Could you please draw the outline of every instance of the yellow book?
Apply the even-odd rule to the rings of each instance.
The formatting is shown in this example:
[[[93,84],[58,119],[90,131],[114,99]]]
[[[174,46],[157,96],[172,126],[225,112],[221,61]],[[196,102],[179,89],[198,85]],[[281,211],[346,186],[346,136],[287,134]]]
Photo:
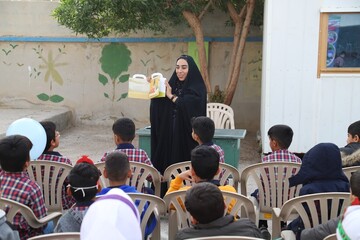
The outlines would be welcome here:
[[[166,80],[161,73],[153,73],[151,76],[150,81],[148,81],[146,76],[142,74],[135,74],[131,77],[129,79],[129,85],[128,96],[129,98],[146,99],[156,98],[161,97],[165,97],[165,92],[166,88],[165,83]]]

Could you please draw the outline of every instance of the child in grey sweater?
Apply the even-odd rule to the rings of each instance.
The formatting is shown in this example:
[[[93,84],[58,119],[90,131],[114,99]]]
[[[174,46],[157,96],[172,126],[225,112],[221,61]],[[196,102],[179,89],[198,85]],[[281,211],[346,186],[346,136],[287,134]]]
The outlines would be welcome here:
[[[55,227],[54,232],[80,232],[81,223],[90,205],[94,202],[96,194],[100,189],[98,191],[98,181],[101,174],[95,165],[88,163],[79,163],[74,166],[70,173],[68,177],[69,183],[67,190],[68,194],[70,194],[75,198],[76,202],[66,213],[62,215],[58,222],[57,226]]]

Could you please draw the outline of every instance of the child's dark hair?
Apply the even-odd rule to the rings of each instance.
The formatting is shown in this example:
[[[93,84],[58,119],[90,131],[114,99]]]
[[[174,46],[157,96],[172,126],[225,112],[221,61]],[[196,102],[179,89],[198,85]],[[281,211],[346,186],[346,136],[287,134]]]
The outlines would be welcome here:
[[[191,151],[191,164],[192,168],[197,176],[202,179],[207,180],[212,180],[216,174],[219,168],[219,155],[216,150],[209,146],[204,145],[200,145]]]
[[[188,212],[201,224],[206,224],[215,220],[223,216],[225,207],[224,199],[221,190],[217,186],[211,183],[207,182],[202,182],[193,186],[193,187],[186,191],[185,202],[185,206]]]
[[[23,171],[25,163],[30,160],[30,151],[33,145],[31,141],[27,137],[20,135],[12,135],[4,138],[0,140],[0,163],[1,167],[4,171],[11,172],[19,172]]]
[[[126,180],[128,175],[127,175],[130,169],[130,164],[128,160],[128,158],[126,154],[120,151],[114,151],[112,152],[106,156],[105,161],[105,167],[109,180],[116,181],[122,181]]]
[[[54,140],[55,140],[55,135],[56,127],[55,123],[54,123],[50,121],[43,121],[39,123],[43,126],[43,127],[46,133],[46,135],[47,139],[45,148],[43,152],[47,151],[50,147],[51,145],[51,141]]]
[[[350,178],[350,186],[351,192],[352,194],[360,199],[360,170],[355,171],[357,172],[352,173],[351,177]]]
[[[112,128],[114,134],[119,136],[123,141],[130,142],[135,138],[135,125],[133,121],[131,119],[127,118],[121,118],[117,120],[116,120],[113,125]]]
[[[352,137],[355,137],[355,135],[358,135],[359,139],[360,137],[360,121],[357,121],[355,122],[350,125],[349,125],[348,129],[348,133],[351,134]]]
[[[212,141],[214,135],[215,129],[215,125],[213,121],[213,120],[208,117],[203,116],[199,116],[201,117],[192,118],[192,127],[195,134],[197,134],[200,139],[203,143],[208,143]]]
[[[288,149],[291,144],[293,136],[293,131],[289,126],[285,125],[273,125],[268,131],[268,135],[270,139],[277,141],[278,144],[281,149]]]
[[[84,202],[89,201],[95,197],[97,193],[97,184],[101,173],[98,168],[94,165],[86,163],[80,163],[75,165],[68,175],[68,180],[70,185],[70,189],[73,196],[77,202]]]

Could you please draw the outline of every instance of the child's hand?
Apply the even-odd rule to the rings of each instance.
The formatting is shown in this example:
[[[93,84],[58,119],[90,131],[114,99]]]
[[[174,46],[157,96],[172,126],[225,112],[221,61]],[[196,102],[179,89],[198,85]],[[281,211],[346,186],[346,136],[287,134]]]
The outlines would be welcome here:
[[[187,170],[183,172],[178,175],[180,179],[181,178],[183,180],[187,180],[192,181],[192,177],[191,170]]]

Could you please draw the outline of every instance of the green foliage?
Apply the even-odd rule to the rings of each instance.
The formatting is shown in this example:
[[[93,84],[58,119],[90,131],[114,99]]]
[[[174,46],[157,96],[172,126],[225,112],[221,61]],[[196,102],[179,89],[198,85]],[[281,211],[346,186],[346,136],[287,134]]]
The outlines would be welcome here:
[[[165,8],[165,0],[61,0],[60,5],[54,10],[53,15],[61,25],[63,25],[71,29],[76,33],[85,34],[91,38],[98,38],[109,35],[111,32],[126,33],[133,31],[147,29],[154,31],[165,31],[165,20],[162,14],[157,14],[163,12],[157,10]]]
[[[108,80],[106,76],[102,74],[99,73],[98,78],[99,82],[103,84],[105,86],[108,82]]]
[[[126,98],[128,95],[127,91],[126,93],[124,93],[119,97],[121,98],[117,99],[117,101],[121,101],[119,100]]]
[[[108,74],[111,78],[112,79],[116,79],[122,72],[127,71],[129,66],[132,62],[130,57],[131,53],[128,49],[124,44],[111,43],[111,44],[105,46],[102,51],[102,55],[100,59],[101,67],[104,72]]]
[[[119,81],[120,83],[124,83],[128,81],[130,76],[130,74],[125,74],[127,75],[122,75],[119,77]]]
[[[50,99],[49,95],[48,95],[44,93],[40,93],[42,94],[37,95],[38,99],[44,101],[48,101]]]
[[[112,43],[104,46],[100,60],[101,65],[101,69],[107,74],[108,74],[110,79],[105,75],[100,73],[98,75],[98,79],[100,83],[105,86],[111,82],[112,90],[112,94],[104,93],[104,97],[110,99],[111,101],[115,101],[116,86],[121,83],[125,83],[129,80],[130,74],[121,74],[127,71],[129,66],[132,62],[131,57],[131,53],[125,44],[118,43]],[[127,93],[123,93],[116,101],[120,101],[122,99],[127,97]]]
[[[50,101],[54,103],[58,103],[63,101],[65,99],[61,96],[60,95],[56,95],[56,94],[51,96],[45,93],[40,93],[42,94],[37,95],[38,99],[44,101]]]
[[[215,89],[213,93],[209,93],[209,102],[222,103],[224,103],[225,95],[224,91],[222,91],[220,90],[218,84],[217,86],[216,84]]]
[[[56,103],[62,102],[64,99],[64,98],[60,96],[55,94],[56,95],[52,95],[50,98],[50,101]]]

